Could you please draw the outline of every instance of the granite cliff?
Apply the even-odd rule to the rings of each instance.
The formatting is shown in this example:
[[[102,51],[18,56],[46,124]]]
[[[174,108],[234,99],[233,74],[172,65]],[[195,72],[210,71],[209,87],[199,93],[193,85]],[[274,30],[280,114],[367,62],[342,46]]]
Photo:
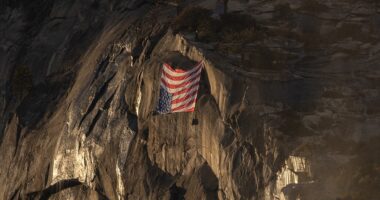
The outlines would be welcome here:
[[[255,23],[247,31],[236,36],[231,33],[222,39],[203,39],[202,35],[210,36],[209,29],[181,30],[173,29],[173,24],[182,11],[192,6],[213,10],[216,1],[85,0],[77,1],[35,0],[5,0],[0,3],[0,181],[0,199],[190,199],[323,200],[374,200],[380,198],[380,6],[377,1],[365,0],[308,1],[294,0],[261,1],[253,0],[228,2],[228,11],[237,16],[251,16]],[[157,104],[160,69],[163,62],[186,68],[201,60],[205,64],[195,113],[156,115],[152,112]]]

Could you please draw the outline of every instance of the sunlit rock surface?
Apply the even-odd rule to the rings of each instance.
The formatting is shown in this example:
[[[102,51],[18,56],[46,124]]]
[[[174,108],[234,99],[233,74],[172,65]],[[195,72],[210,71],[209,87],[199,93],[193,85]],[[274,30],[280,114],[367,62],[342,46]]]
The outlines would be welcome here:
[[[25,1],[20,0],[0,2],[0,183],[0,199],[178,199],[335,200],[377,200],[380,194],[380,3],[371,0],[303,1],[284,0],[278,1],[229,1],[229,11],[252,15],[265,35],[254,43],[245,44],[237,54],[227,55],[217,52],[217,44],[200,42],[190,34],[172,32],[170,26],[179,9],[191,5],[212,9],[216,1],[186,1],[178,4],[171,1],[90,1]],[[166,62],[188,69],[200,60],[205,62],[196,112],[161,115],[152,114],[157,101],[161,63]],[[33,86],[29,91],[14,91],[14,73],[21,67],[26,67],[32,76]]]

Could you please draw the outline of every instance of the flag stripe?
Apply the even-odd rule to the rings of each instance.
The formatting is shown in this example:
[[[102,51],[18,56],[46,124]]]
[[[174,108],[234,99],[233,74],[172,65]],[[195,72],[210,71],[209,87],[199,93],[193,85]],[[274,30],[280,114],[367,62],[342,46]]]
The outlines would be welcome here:
[[[187,89],[185,88],[190,88],[199,84],[199,79],[201,78],[199,78],[193,82],[191,82],[191,83],[179,88],[174,88],[174,89],[166,87],[166,86],[161,80],[161,86],[165,88],[169,93],[173,94],[181,92],[181,91]]]
[[[186,107],[173,111],[175,112],[188,112],[190,110],[194,111],[196,100],[191,104],[190,104]]]
[[[179,69],[174,69],[168,64],[163,64],[163,68],[160,81],[160,86],[161,86],[159,103],[156,110],[160,113],[183,112],[193,112],[196,104],[197,96],[203,64],[201,61],[198,65],[187,71]]]
[[[195,106],[196,98],[193,98],[193,99],[185,104],[182,104],[182,105],[175,108],[172,108],[172,110],[173,112],[182,110],[186,109],[190,109],[191,107]]]
[[[175,112],[193,112],[195,107],[195,102],[194,105],[192,105],[187,108],[182,109],[174,111]]]
[[[191,79],[189,78],[197,75],[201,72],[201,69],[203,68],[199,67],[198,70],[194,71],[193,73],[182,76],[172,76],[163,70],[162,77],[164,77],[167,82],[174,83],[182,81],[187,79]]]
[[[186,93],[186,96],[182,97],[183,98],[178,98],[174,100],[173,99],[171,103],[174,104],[180,103],[193,96],[197,94],[196,93],[199,91],[194,91],[191,93]]]
[[[194,86],[189,88],[187,88],[179,92],[173,94],[173,96],[172,100],[175,100],[181,98],[185,96],[189,93],[191,93],[195,91],[198,91],[199,86],[197,85]]]
[[[174,98],[175,97],[182,94],[187,93],[192,89],[195,88],[197,88],[198,90],[199,86],[199,81],[197,82],[195,82],[189,86],[184,88],[184,89],[173,93]]]
[[[171,108],[174,109],[175,109],[184,105],[188,104],[188,103],[193,101],[196,97],[194,94],[193,96],[191,96],[183,101],[176,103],[172,103],[172,104]]]
[[[177,83],[179,84],[173,84],[169,83],[164,79],[166,78],[161,78],[161,82],[166,86],[166,88],[174,89],[177,88],[181,88],[185,86],[194,82],[195,80],[201,78],[198,76],[194,76],[196,77],[190,77],[192,78],[183,82]]]
[[[201,67],[202,66],[202,62],[200,62],[197,66],[192,69],[188,71],[176,70],[173,69],[169,64],[165,63],[163,68],[166,73],[174,77],[183,76],[190,74],[198,69],[198,67]]]

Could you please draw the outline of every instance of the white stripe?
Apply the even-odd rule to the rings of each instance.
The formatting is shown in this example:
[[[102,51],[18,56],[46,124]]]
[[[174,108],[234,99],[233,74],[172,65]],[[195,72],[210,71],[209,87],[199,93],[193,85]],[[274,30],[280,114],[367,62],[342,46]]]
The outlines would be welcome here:
[[[174,95],[172,99],[173,100],[179,99],[185,97],[185,96],[194,92],[198,90],[199,86],[196,86],[189,91],[188,92],[177,95]]]
[[[181,112],[186,111],[190,109],[195,108],[196,101],[193,101],[195,102],[187,107],[180,109],[176,111],[173,112]]]
[[[197,76],[200,76],[201,70],[202,72],[201,68],[197,68],[200,70],[196,72],[192,75],[185,79],[181,80],[173,80],[169,78],[163,74],[162,75],[161,77],[167,82],[165,83],[171,84],[178,85],[188,81],[192,79]]]
[[[181,76],[185,76],[190,74],[198,69],[203,66],[203,63],[202,62],[200,63],[195,67],[192,67],[194,68],[190,70],[185,72],[174,72],[169,69],[164,63],[163,67],[164,71],[170,75],[173,76],[177,77]]]
[[[190,102],[195,99],[197,95],[196,94],[186,100],[178,103],[174,104],[171,105],[171,109],[173,110],[177,108]]]
[[[162,87],[168,91],[170,93],[174,93],[178,92],[187,88],[189,88],[195,85],[195,84],[199,84],[200,77],[198,77],[198,78],[194,80],[190,83],[185,85],[185,86],[172,89],[165,86],[162,82],[163,81],[160,81],[161,87]]]

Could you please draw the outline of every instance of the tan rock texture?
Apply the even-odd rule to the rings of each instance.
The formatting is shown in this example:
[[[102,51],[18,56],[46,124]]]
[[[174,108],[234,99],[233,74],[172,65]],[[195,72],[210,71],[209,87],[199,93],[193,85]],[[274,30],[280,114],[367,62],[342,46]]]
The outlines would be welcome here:
[[[201,42],[190,33],[174,32],[170,27],[179,10],[194,5],[210,7],[214,1],[175,1],[123,0],[35,0],[0,1],[0,183],[0,199],[157,199],[178,200],[184,199],[325,200],[376,200],[380,197],[380,3],[374,0],[347,0],[325,1],[319,0],[229,1],[228,8],[233,12],[250,14],[265,34],[255,42],[241,45],[238,53],[226,55],[217,50],[220,44]],[[153,114],[158,99],[160,68],[164,62],[187,69],[201,60],[205,64],[195,113]],[[32,83],[22,81],[14,74],[21,69],[27,68]],[[250,60],[248,65],[235,60],[241,58]]]

